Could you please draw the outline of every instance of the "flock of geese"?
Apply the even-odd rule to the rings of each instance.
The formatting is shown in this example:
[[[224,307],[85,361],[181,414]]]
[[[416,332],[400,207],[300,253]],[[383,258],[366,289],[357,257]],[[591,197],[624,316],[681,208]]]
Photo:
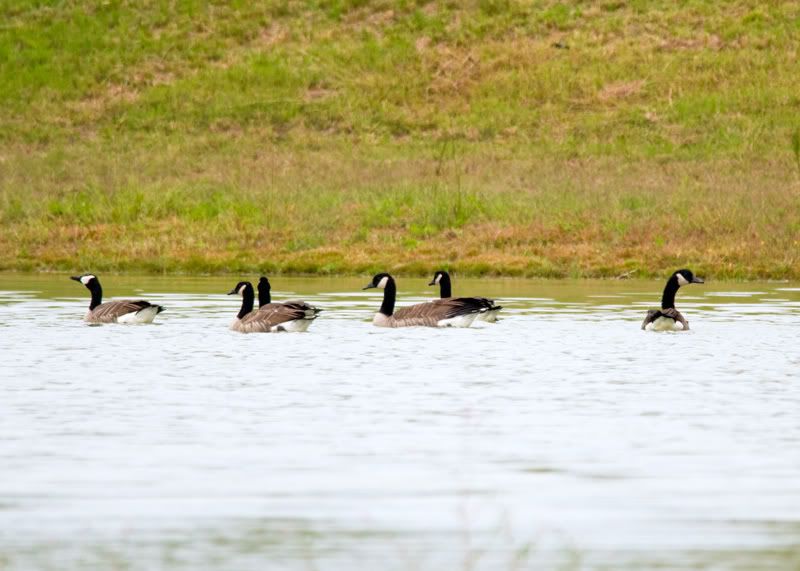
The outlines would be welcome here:
[[[435,274],[429,286],[440,286],[440,299],[395,309],[397,288],[394,278],[388,273],[378,273],[363,289],[383,289],[382,304],[373,319],[373,325],[381,327],[468,327],[478,320],[495,323],[502,307],[490,299],[482,297],[453,297],[451,280],[448,272],[439,270]],[[261,277],[258,283],[258,309],[255,308],[255,290],[249,281],[241,281],[227,294],[240,296],[243,302],[230,328],[241,333],[272,332],[302,332],[307,330],[321,310],[303,301],[272,302],[271,285],[267,277]],[[118,300],[102,303],[103,290],[99,280],[93,273],[70,278],[81,283],[92,293],[89,310],[84,319],[91,323],[151,323],[165,307],[142,300]],[[671,274],[664,289],[660,309],[649,310],[640,329],[658,331],[680,331],[689,329],[689,323],[675,307],[675,297],[680,287],[690,284],[703,284],[703,280],[687,269],[681,269]]]

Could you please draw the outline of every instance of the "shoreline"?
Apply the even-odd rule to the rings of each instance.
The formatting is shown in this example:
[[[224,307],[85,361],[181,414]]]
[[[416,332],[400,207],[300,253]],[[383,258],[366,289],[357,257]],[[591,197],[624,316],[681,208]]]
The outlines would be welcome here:
[[[273,277],[297,279],[302,278],[324,279],[325,278],[338,279],[370,277],[381,270],[367,272],[307,273],[268,272],[257,269],[245,270],[238,272],[185,272],[168,270],[161,272],[143,271],[135,269],[127,270],[98,270],[90,268],[74,269],[48,269],[25,270],[4,267],[0,272],[0,276],[10,276],[15,275],[28,277],[42,275],[66,276],[86,271],[91,271],[108,276],[125,276],[195,278],[222,278],[242,276],[267,275]],[[667,278],[676,268],[662,274],[636,275],[621,277],[589,275],[577,276],[558,276],[491,274],[476,274],[454,270],[448,270],[459,279],[486,279],[508,281],[560,281],[641,282],[660,282]],[[800,277],[792,278],[773,278],[767,277],[743,278],[718,277],[710,274],[702,276],[713,283],[726,283],[737,284],[758,283],[789,284],[800,283]],[[431,277],[435,270],[426,273],[385,270],[397,278],[408,279],[426,279]]]

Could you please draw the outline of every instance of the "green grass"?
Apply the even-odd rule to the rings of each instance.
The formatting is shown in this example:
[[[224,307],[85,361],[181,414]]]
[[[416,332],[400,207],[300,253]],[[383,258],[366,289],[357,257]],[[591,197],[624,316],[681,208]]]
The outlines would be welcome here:
[[[524,2],[511,0],[439,1],[204,2],[151,0],[146,2],[31,2],[0,6],[0,269],[226,272],[250,271],[334,273],[366,272],[381,268],[420,274],[446,263],[465,273],[558,276],[614,276],[631,270],[650,276],[684,264],[720,278],[800,278],[798,254],[800,223],[800,8],[794,3],[682,1]]]

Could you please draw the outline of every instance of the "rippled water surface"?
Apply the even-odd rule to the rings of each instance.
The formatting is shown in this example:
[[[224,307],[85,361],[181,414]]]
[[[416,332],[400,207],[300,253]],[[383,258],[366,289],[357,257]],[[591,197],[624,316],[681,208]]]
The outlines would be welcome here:
[[[237,279],[100,276],[108,298],[140,296],[168,307],[154,326],[90,326],[82,322],[89,292],[63,275],[0,275],[0,569],[547,569],[687,567],[797,569],[800,563],[800,284],[713,282],[681,289],[677,303],[693,327],[688,333],[645,333],[638,329],[645,310],[659,304],[661,282],[455,280],[455,293],[494,296],[505,306],[503,322],[470,329],[376,329],[368,322],[379,304],[379,293],[359,291],[366,279],[272,279],[275,299],[303,297],[325,309],[307,334],[238,334],[227,329],[238,308],[238,298],[225,296]],[[426,300],[435,293],[420,279],[399,279],[400,304]]]

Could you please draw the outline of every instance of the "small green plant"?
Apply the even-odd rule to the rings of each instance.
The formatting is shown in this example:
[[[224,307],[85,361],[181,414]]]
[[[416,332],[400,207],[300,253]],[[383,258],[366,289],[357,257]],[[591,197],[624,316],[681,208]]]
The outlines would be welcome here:
[[[791,143],[792,149],[796,164],[798,168],[798,172],[800,172],[800,127],[792,133],[791,139]]]
[[[511,7],[511,4],[510,0],[480,0],[479,5],[480,10],[484,15],[491,16],[496,16],[508,11]]]

